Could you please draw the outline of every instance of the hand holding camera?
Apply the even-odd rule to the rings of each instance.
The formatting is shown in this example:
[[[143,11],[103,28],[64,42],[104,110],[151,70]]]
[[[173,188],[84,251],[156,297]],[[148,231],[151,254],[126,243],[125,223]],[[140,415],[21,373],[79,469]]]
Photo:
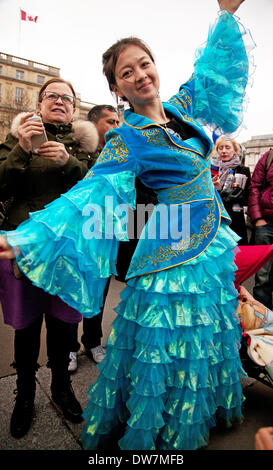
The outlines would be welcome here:
[[[37,153],[38,148],[42,143],[47,141],[47,137],[41,118],[33,113],[27,113],[21,120],[20,124],[18,128],[18,135],[19,145],[27,152],[34,151],[32,152]]]
[[[69,156],[63,144],[55,141],[48,141],[44,126],[41,118],[33,113],[29,113],[22,118],[18,131],[19,145],[27,152],[31,151],[44,158],[50,159],[60,166],[62,166],[66,164],[69,158]]]
[[[57,165],[62,166],[64,166],[67,162],[69,158],[69,155],[65,148],[64,144],[61,143],[56,141],[47,141],[40,146],[38,150],[38,155],[44,158],[48,158],[50,160],[54,161]]]

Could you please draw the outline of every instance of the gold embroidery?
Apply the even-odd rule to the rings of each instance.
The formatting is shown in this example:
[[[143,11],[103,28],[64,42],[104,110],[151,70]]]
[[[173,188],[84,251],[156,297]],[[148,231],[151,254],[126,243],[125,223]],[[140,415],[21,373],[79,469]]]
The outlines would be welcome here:
[[[180,107],[182,106],[186,111],[186,109],[188,105],[192,105],[192,97],[188,94],[186,90],[182,89],[178,94],[173,96],[168,102],[168,103],[173,105],[176,106]],[[196,126],[200,129],[202,129],[202,126],[192,117],[191,116],[182,114],[179,110],[180,109],[177,109],[179,112],[183,121],[187,122],[188,123],[189,122]]]
[[[169,192],[167,196],[169,203],[177,203],[175,202],[181,203],[198,199],[203,198],[201,199],[210,198],[213,196],[213,191],[212,184],[210,180],[208,180],[209,174],[208,176],[208,171],[204,171],[200,177],[195,179],[194,184],[190,184],[184,185],[178,189],[179,188],[175,188]]]
[[[203,130],[202,126],[196,120],[189,116],[185,116],[179,109],[176,105],[180,106],[179,98],[178,100],[177,95],[176,95],[168,101],[169,104],[173,104],[176,108],[180,115],[182,120],[186,122],[190,122],[191,123],[198,128],[198,129]],[[210,156],[211,156],[213,152],[213,147],[209,155],[206,158],[205,155],[202,155],[202,157],[206,160],[208,160]],[[192,79],[194,78],[193,76]]]
[[[93,170],[90,170],[86,175],[84,178],[85,179],[89,179],[93,177],[94,175],[94,174]]]
[[[192,106],[192,98],[187,92],[185,89],[182,89],[179,93],[171,98],[171,99],[167,102],[176,106],[180,106],[182,105],[185,109],[189,103],[190,106],[191,104]]]
[[[100,155],[97,161],[98,164],[107,162],[111,160],[117,160],[119,164],[120,163],[126,162],[128,159],[129,151],[123,141],[120,135],[119,135],[112,139],[111,140],[111,146],[106,145]]]
[[[194,250],[198,248],[208,236],[215,226],[216,218],[214,214],[215,208],[215,200],[205,205],[208,209],[209,213],[205,219],[203,219],[203,223],[200,228],[200,232],[197,234],[193,234],[190,238],[190,240],[182,240],[175,244],[178,249],[174,249],[174,243],[165,247],[161,246],[157,249],[150,255],[143,255],[137,258],[135,262],[130,266],[130,270],[127,274],[133,273],[136,271],[144,269],[147,266],[152,264],[152,265],[156,266],[160,263],[167,261],[174,257],[178,257],[179,255],[183,254],[188,251]]]
[[[145,129],[141,131],[142,135],[147,138],[147,142],[148,142],[156,146],[166,147],[173,152],[186,156],[190,157],[192,165],[198,170],[198,174],[202,170],[203,164],[198,155],[191,151],[184,148],[181,148],[175,145],[171,145],[170,140],[161,129],[155,128],[148,128],[150,129]]]

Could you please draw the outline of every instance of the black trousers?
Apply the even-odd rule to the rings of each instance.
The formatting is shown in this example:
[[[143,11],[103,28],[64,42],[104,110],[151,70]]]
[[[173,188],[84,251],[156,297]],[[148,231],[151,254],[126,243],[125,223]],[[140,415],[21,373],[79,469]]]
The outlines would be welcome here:
[[[268,308],[272,311],[273,304],[272,300],[273,286],[273,260],[271,259],[255,274],[255,284],[253,290],[253,295],[255,299],[262,303]],[[273,223],[270,219],[266,225],[255,227],[255,234],[254,245],[271,245],[273,242]]]
[[[83,333],[81,339],[82,343],[86,349],[90,349],[95,347],[101,344],[101,339],[103,335],[102,328],[102,320],[104,307],[110,284],[111,278],[109,278],[106,284],[103,295],[103,304],[99,314],[91,318],[83,318]],[[77,352],[80,348],[80,344],[78,341],[78,323],[70,324],[70,351]]]
[[[71,341],[70,330],[71,324],[62,321],[50,315],[45,314],[46,328],[47,329],[46,336],[47,351],[49,363],[48,364],[52,372],[52,380],[56,385],[64,386],[70,379],[68,371],[70,345]],[[43,316],[41,316],[25,329],[15,330],[14,345],[15,366],[17,370],[19,385],[22,384],[24,389],[29,388],[35,379],[35,374],[38,367],[38,359],[40,348],[40,341]]]

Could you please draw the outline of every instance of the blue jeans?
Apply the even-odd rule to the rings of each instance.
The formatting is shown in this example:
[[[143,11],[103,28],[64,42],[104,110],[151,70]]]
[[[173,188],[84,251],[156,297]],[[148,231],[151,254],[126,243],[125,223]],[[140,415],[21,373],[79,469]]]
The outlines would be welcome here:
[[[273,281],[273,260],[271,259],[256,273],[255,278],[255,285],[253,289],[253,294],[254,298],[262,303],[267,307],[272,310],[272,303]],[[269,245],[273,244],[273,222],[268,222],[266,225],[262,226],[255,227],[255,245]]]

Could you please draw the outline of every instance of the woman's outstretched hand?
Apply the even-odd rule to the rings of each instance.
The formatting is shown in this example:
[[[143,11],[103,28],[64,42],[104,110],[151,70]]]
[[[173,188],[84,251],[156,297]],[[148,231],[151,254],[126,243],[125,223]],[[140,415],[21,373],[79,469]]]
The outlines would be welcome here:
[[[6,239],[2,236],[0,236],[0,259],[11,259],[15,258],[15,256],[12,247],[7,243]]]
[[[245,0],[218,0],[218,3],[221,10],[224,9],[228,10],[231,14],[234,14],[238,9],[241,4]]]

